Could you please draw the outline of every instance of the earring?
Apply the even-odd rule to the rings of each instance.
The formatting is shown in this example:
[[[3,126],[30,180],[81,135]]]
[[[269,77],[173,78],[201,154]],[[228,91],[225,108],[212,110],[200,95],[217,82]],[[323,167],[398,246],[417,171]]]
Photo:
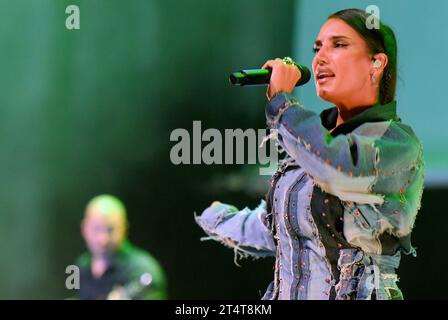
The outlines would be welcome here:
[[[376,85],[376,80],[375,75],[372,74],[371,76],[371,80],[374,85]]]
[[[376,59],[373,65],[373,67],[377,69],[381,67],[382,64],[380,60]]]

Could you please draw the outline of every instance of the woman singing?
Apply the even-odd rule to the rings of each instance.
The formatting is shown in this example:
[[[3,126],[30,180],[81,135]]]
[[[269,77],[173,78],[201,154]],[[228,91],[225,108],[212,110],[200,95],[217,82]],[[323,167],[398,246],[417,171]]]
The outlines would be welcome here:
[[[271,187],[264,201],[254,210],[240,209],[216,201],[195,220],[210,237],[232,247],[240,255],[257,257],[276,256],[274,279],[269,285],[262,299],[403,299],[402,294],[396,283],[401,254],[417,254],[411,244],[411,234],[420,205],[423,188],[424,167],[421,143],[409,126],[403,123],[396,113],[397,45],[393,30],[380,22],[380,29],[368,29],[366,25],[367,13],[357,9],[347,9],[332,14],[321,28],[314,45],[315,54],[312,66],[318,96],[334,106],[317,114],[305,108],[290,94],[302,74],[290,59],[268,60],[262,68],[271,68],[272,72],[267,92],[268,102],[265,111],[269,128],[277,131],[279,143],[287,155],[271,179]]]

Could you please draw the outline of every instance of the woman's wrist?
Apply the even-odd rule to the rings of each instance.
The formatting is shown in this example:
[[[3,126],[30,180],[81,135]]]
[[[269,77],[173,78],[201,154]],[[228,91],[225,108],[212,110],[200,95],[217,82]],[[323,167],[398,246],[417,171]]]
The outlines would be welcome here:
[[[274,93],[270,93],[270,85],[268,85],[266,92],[266,97],[268,101],[270,101],[277,95],[281,93],[287,93],[286,91],[282,90],[275,91]]]

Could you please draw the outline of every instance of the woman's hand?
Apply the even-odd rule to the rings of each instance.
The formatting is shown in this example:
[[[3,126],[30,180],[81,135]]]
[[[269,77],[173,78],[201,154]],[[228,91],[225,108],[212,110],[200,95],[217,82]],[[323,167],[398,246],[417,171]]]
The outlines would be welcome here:
[[[269,60],[263,65],[262,69],[270,68],[272,69],[271,73],[270,82],[267,89],[266,95],[269,101],[276,93],[283,92],[291,93],[299,79],[301,78],[301,72],[296,66],[284,63],[282,59],[278,58],[274,60]]]

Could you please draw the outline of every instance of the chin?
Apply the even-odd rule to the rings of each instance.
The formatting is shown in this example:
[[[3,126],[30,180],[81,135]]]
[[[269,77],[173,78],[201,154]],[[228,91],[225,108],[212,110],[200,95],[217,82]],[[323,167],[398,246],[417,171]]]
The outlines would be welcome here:
[[[317,89],[317,95],[323,100],[332,103],[334,103],[335,99],[333,94],[327,90],[323,89]]]

